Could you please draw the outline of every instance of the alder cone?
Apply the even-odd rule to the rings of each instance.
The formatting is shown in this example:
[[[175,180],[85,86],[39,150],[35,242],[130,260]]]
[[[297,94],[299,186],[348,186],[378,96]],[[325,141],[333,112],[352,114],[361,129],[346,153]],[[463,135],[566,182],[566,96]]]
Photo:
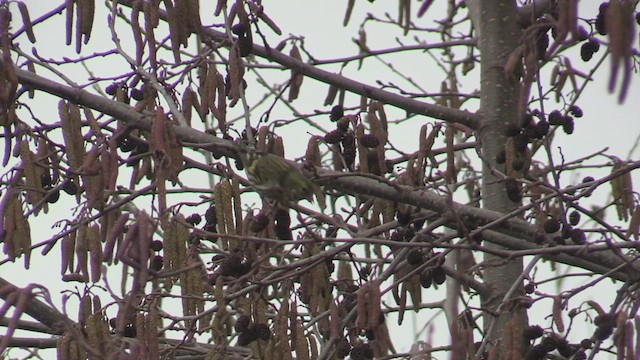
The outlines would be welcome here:
[[[330,114],[330,120],[334,122],[335,122],[341,119],[344,115],[344,109],[342,105],[336,105],[331,109]]]
[[[551,234],[556,232],[560,230],[561,226],[560,222],[556,219],[552,218],[546,221],[544,225],[544,229],[546,233]]]
[[[238,38],[238,42],[239,54],[242,57],[246,57],[251,54],[251,53],[253,49],[253,43],[250,37],[246,36],[241,36]]]
[[[360,140],[362,145],[367,148],[375,148],[379,146],[380,142],[378,138],[373,134],[364,134]]]
[[[239,333],[241,333],[247,330],[249,326],[251,321],[250,316],[246,314],[241,314],[237,319],[234,325],[234,330]]]
[[[258,323],[254,325],[254,330],[256,333],[258,339],[262,340],[267,341],[271,338],[272,334],[271,330],[267,324],[262,323]]]
[[[520,186],[516,179],[510,177],[505,180],[505,183],[506,193],[509,199],[514,202],[519,202],[522,200],[522,196],[520,192]]]
[[[336,144],[343,140],[344,134],[344,132],[339,129],[336,129],[331,131],[324,136],[324,141],[329,144]]]
[[[407,263],[414,266],[419,265],[424,261],[424,256],[422,252],[418,249],[412,249],[407,256]]]
[[[569,223],[574,226],[578,225],[578,224],[580,221],[581,216],[579,212],[575,211],[572,211],[569,215]]]

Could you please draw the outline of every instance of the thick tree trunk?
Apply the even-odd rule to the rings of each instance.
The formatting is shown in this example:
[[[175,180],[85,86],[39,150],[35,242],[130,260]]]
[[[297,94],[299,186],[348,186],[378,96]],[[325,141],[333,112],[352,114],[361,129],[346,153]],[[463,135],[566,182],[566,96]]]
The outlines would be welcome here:
[[[483,166],[483,208],[507,213],[520,206],[507,197],[504,183],[492,174],[491,166],[504,173],[504,166],[495,163],[496,155],[503,149],[506,141],[505,127],[519,122],[519,83],[505,76],[504,67],[510,53],[517,47],[521,32],[517,22],[517,8],[515,0],[482,0],[475,3],[478,24],[480,29],[479,44],[481,55],[481,104],[482,124],[478,131],[482,146],[482,153],[487,161]],[[490,295],[482,298],[482,305],[485,310],[483,320],[485,333],[494,321],[493,332],[488,334],[489,352],[494,354],[491,359],[522,359],[521,334],[528,321],[526,310],[519,305],[517,300],[506,301],[497,312],[505,296],[518,280],[523,268],[522,259],[513,260],[505,264],[503,259],[485,252],[484,260],[488,266],[484,273],[484,279],[492,290]],[[523,295],[521,280],[510,299],[516,299]],[[487,247],[500,248],[499,246],[487,243]]]

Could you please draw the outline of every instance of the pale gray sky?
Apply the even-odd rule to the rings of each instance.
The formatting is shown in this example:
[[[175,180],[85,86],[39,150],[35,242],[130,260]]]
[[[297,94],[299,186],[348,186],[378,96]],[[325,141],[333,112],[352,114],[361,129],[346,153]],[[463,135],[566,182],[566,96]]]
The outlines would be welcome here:
[[[304,37],[305,46],[316,59],[328,59],[357,54],[358,50],[352,39],[356,37],[361,20],[370,12],[382,17],[386,11],[393,17],[397,17],[397,3],[378,0],[372,4],[367,1],[357,1],[349,26],[344,29],[342,22],[346,5],[344,1],[331,0],[327,1],[265,1],[265,10],[282,29],[284,35],[278,36],[265,27],[261,28],[272,46],[289,35]],[[609,74],[607,60],[604,71],[600,71],[579,102],[586,116],[576,120],[576,131],[571,137],[559,132],[553,148],[555,161],[559,161],[558,147],[561,147],[566,160],[570,161],[606,147],[620,158],[626,158],[640,135],[640,81],[636,73],[626,103],[619,107],[616,95],[609,95],[606,88]],[[22,286],[32,282],[44,283],[51,289],[53,297],[59,302],[59,291],[70,285],[60,283],[56,256],[50,261],[35,254],[30,272],[24,272],[20,261],[13,266],[3,265],[3,273],[14,272],[9,279]],[[410,76],[428,91],[439,92],[442,75],[428,55],[417,50],[392,57],[395,69]],[[56,19],[35,27],[39,56],[60,58],[64,56],[75,57],[73,46],[64,46],[64,15],[58,15]],[[356,71],[357,63],[350,64],[343,72],[349,77],[372,85],[377,81],[403,83],[375,58],[367,58],[360,71]],[[369,49],[380,49],[398,45],[398,40],[406,44],[414,44],[413,35],[405,36],[395,27],[369,23],[366,28]],[[322,106],[328,86],[308,78],[303,83],[300,98],[292,104],[303,114],[312,114],[314,110],[328,111],[330,107]],[[434,120],[424,117],[416,117],[390,133],[391,140],[400,148],[407,151],[415,148],[419,126]],[[83,49],[98,52],[113,48],[105,19],[105,6],[99,1],[92,39]],[[302,155],[309,136],[306,132],[321,134],[300,124],[285,128],[282,134],[289,157]],[[58,229],[50,229],[62,209],[54,205],[50,214],[33,219],[31,224],[34,242],[39,242]],[[113,76],[129,70],[125,61],[116,61],[116,57],[111,56],[103,61],[92,61],[88,66],[99,76]],[[402,328],[391,327],[398,351],[406,351],[415,340],[411,331],[422,326],[406,321]],[[57,122],[56,100],[38,93],[36,99],[43,102],[34,111],[45,121]],[[56,6],[60,1],[25,0],[33,19]],[[59,70],[79,82],[84,82],[87,73],[78,64],[60,66]],[[541,306],[535,306],[530,315],[532,323],[548,325],[550,320],[536,317],[547,313],[550,301],[543,301]],[[572,301],[571,306],[578,306],[580,298],[586,299],[591,296],[600,301],[615,296],[615,287],[605,292],[600,284],[598,292],[579,297]],[[203,1],[201,12],[203,24],[222,23],[222,18],[212,19],[213,1]],[[419,26],[433,26],[432,20],[442,13],[438,8],[443,2],[437,2],[424,19],[413,19]],[[589,63],[583,63],[578,56],[572,59],[572,64],[586,73],[604,51],[602,48]],[[582,2],[580,17],[591,18],[597,11],[597,2]],[[449,335],[440,327],[432,340],[434,345],[444,345],[449,343]],[[128,50],[132,50],[129,27],[120,22],[121,38]],[[291,111],[279,105],[271,116],[271,120],[291,118]],[[477,72],[462,80],[467,92],[478,87]],[[259,99],[264,90],[257,84],[249,84],[248,99]],[[442,292],[430,290],[423,293],[423,301],[434,301],[442,298]],[[289,76],[289,71],[266,74],[269,79],[286,80]],[[402,111],[387,106],[386,110],[392,119],[403,117]],[[329,130],[333,127],[326,115],[314,118]],[[604,187],[591,200],[596,203],[607,196],[608,188]],[[359,96],[348,95],[346,105],[356,107],[359,103]],[[565,185],[579,180],[586,173],[562,179]],[[25,36],[20,41],[23,50],[30,54],[31,46]],[[557,293],[556,285],[550,284],[541,288],[548,293]],[[208,184],[206,179],[189,179],[202,188]],[[435,312],[426,310],[420,321],[428,320]],[[602,176],[607,171],[595,170],[587,175]],[[322,68],[338,72],[340,66],[332,65]],[[253,115],[257,118],[267,108],[263,106]],[[469,110],[476,110],[477,102],[469,102]],[[640,150],[636,149],[630,158],[637,159]],[[588,331],[590,327],[585,326],[575,331]],[[239,105],[232,112],[239,115]],[[579,50],[577,46],[572,52],[577,54]],[[600,158],[597,162],[602,163],[606,160]],[[440,56],[436,50],[434,56]],[[101,83],[103,90],[106,83]]]

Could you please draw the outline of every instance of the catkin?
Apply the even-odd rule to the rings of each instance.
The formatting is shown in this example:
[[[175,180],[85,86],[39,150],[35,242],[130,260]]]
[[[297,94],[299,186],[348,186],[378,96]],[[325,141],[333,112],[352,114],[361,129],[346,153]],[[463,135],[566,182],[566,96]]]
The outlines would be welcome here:
[[[27,6],[22,1],[18,1],[20,2],[17,2],[18,7],[22,20],[23,24],[25,28],[25,34],[26,32],[28,38],[31,43],[35,43],[37,41],[36,40],[29,14]]]

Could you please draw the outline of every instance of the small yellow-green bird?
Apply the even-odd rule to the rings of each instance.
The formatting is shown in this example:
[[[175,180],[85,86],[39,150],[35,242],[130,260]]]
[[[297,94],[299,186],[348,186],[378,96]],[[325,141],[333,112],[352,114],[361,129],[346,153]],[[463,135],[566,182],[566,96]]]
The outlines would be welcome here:
[[[301,173],[302,172],[284,159],[276,155],[268,153],[254,153],[247,154],[248,160],[244,163],[249,165],[245,167],[249,179],[256,190],[267,197],[282,203],[289,201],[298,201],[306,198],[310,203],[313,199],[315,184]]]

